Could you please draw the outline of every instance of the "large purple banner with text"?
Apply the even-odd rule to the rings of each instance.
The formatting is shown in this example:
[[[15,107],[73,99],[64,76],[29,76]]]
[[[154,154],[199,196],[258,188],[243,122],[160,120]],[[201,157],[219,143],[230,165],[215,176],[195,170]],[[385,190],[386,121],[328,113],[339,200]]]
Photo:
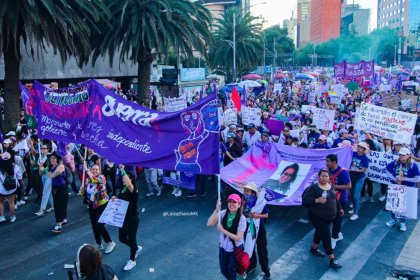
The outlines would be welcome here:
[[[358,77],[373,78],[374,74],[374,61],[365,61],[363,60],[357,63],[349,63],[345,61],[344,61],[340,63],[334,63],[334,75],[335,77],[353,79]]]
[[[317,182],[318,175],[318,171],[326,167],[326,163],[325,159],[328,154],[336,154],[338,157],[339,165],[345,168],[349,168],[352,160],[352,151],[350,147],[325,150],[315,149],[307,149],[299,148],[267,142],[258,142],[252,146],[248,152],[222,169],[220,175],[222,180],[240,191],[242,186],[249,182],[253,182],[258,186],[266,189],[266,197],[268,204],[285,206],[294,205],[301,205],[301,197],[303,190],[309,186],[314,182]]]
[[[50,89],[36,81],[30,92],[21,86],[22,92],[26,101],[25,107],[28,114],[33,115],[37,121],[38,134],[40,138],[73,143],[85,144],[107,159],[122,164],[182,171],[191,173],[212,174],[219,174],[219,139],[218,110],[216,96],[212,94],[201,100],[194,105],[181,111],[168,113],[151,110],[121,98],[105,88],[93,79],[77,86],[55,90]]]

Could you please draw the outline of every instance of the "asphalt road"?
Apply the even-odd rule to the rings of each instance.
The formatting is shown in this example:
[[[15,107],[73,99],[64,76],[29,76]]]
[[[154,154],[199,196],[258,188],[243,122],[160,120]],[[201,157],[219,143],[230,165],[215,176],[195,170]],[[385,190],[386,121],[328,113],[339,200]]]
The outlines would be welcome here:
[[[218,234],[216,228],[208,228],[205,224],[215,205],[215,187],[208,182],[206,197],[188,198],[184,196],[177,198],[171,195],[172,188],[166,187],[161,197],[145,197],[146,186],[142,177],[137,181],[140,188],[139,210],[144,210],[140,215],[140,223],[137,237],[139,245],[143,246],[143,250],[138,258],[136,267],[127,273],[122,270],[129,257],[129,248],[118,242],[118,228],[106,226],[117,245],[113,253],[104,256],[104,261],[114,269],[119,279],[223,279],[219,271],[218,258]],[[273,279],[385,279],[392,269],[396,260],[417,222],[409,220],[406,233],[399,232],[398,227],[389,228],[384,225],[389,218],[389,213],[382,210],[384,205],[378,202],[372,203],[367,202],[363,204],[358,221],[349,221],[347,214],[343,227],[344,240],[339,242],[335,251],[336,256],[343,265],[343,269],[337,272],[329,269],[327,258],[321,259],[313,256],[308,253],[313,234],[311,224],[297,221],[306,217],[306,209],[302,207],[270,207],[270,216],[267,226],[269,258]],[[0,279],[35,279],[58,280],[67,279],[67,272],[63,265],[73,263],[78,247],[84,243],[95,244],[86,207],[82,203],[81,197],[72,195],[69,199],[69,209],[68,214],[69,224],[65,226],[62,234],[54,235],[50,231],[54,223],[54,214],[50,213],[41,218],[34,215],[38,208],[33,201],[17,209],[17,221],[13,224],[6,222],[0,225],[1,250],[0,265]],[[260,268],[246,279],[262,279]]]

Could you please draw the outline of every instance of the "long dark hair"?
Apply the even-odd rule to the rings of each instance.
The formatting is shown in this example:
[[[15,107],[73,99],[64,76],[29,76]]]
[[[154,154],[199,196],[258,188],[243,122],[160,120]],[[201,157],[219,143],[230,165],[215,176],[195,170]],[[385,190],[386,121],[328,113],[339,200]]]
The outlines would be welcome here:
[[[0,170],[3,174],[11,176],[15,175],[14,174],[14,163],[13,165],[14,160],[14,156],[11,155],[11,158],[6,160],[0,159]]]
[[[229,209],[226,209],[226,212],[221,222],[222,225],[224,229],[233,234],[237,234],[238,227],[239,223],[242,213],[242,207],[239,207],[237,211],[231,227],[229,229],[227,226],[227,220],[229,212]]]
[[[80,267],[80,271],[82,276],[88,276],[93,273],[97,272],[100,268],[102,263],[102,256],[99,250],[93,246],[88,244],[85,244],[80,250],[78,258],[79,259]]]
[[[287,169],[292,168],[294,172],[293,173],[289,180],[285,183],[281,184],[286,187],[290,186],[296,179],[299,171],[299,165],[297,163],[293,163],[293,164],[288,166],[284,168],[281,174],[283,174]]]

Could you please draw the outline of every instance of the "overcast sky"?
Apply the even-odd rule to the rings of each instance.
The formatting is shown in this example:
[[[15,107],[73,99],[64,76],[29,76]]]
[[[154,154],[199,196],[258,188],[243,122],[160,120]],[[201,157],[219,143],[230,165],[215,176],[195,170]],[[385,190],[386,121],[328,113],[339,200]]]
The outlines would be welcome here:
[[[283,19],[288,19],[292,16],[292,10],[295,18],[296,17],[297,7],[297,0],[251,0],[250,4],[255,6],[251,7],[251,11],[253,15],[257,16],[261,15],[266,19],[265,28],[276,24],[280,24],[282,26]],[[362,8],[371,8],[370,25],[370,30],[376,28],[377,19],[376,21],[377,9],[377,1],[373,0],[354,0],[355,4],[360,4]],[[347,0],[348,5],[353,3],[352,0]],[[254,5],[259,3],[265,3],[266,4],[256,5]]]

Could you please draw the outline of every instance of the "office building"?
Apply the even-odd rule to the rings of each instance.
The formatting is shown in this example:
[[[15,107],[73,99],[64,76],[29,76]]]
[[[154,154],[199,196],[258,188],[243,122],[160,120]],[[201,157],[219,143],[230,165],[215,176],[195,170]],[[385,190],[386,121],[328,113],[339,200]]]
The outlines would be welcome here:
[[[297,35],[296,42],[296,46],[297,48],[304,47],[310,40],[310,10],[311,4],[310,6],[311,1],[309,0],[298,0],[297,5],[297,10],[296,31]]]
[[[311,0],[310,25],[310,40],[312,43],[319,44],[329,40],[334,39],[340,36],[341,5],[341,0]]]
[[[342,6],[341,19],[341,24],[340,31],[341,35],[349,34],[358,35],[367,35],[369,32],[370,13],[370,9],[363,9],[358,5],[348,5],[344,3]]]
[[[408,36],[408,27],[409,5],[409,0],[378,0],[378,6],[377,27],[379,28],[388,27],[392,29],[396,29],[401,32],[401,36]],[[419,13],[419,11],[416,12]]]

